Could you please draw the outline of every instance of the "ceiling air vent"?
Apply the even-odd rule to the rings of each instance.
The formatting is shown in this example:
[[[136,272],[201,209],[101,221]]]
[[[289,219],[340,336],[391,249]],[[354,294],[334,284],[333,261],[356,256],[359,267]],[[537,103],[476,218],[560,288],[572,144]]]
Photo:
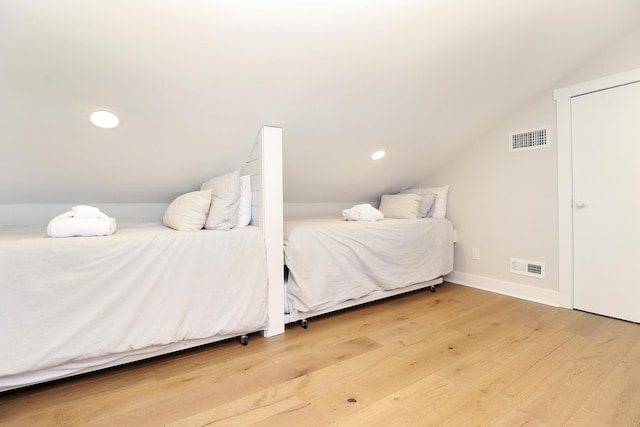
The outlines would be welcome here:
[[[516,258],[510,258],[510,272],[513,273],[528,276],[540,278],[545,278],[545,263],[541,262],[531,261],[524,260]]]
[[[509,138],[510,148],[510,152],[522,151],[543,148],[548,147],[549,143],[548,135],[549,131],[549,127],[537,129],[517,132],[511,133]]]

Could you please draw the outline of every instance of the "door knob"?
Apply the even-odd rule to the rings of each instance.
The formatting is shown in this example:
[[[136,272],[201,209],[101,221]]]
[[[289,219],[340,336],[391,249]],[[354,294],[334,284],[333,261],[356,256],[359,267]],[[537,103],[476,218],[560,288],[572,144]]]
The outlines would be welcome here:
[[[585,203],[582,201],[576,201],[575,206],[580,209],[584,208],[585,207]]]

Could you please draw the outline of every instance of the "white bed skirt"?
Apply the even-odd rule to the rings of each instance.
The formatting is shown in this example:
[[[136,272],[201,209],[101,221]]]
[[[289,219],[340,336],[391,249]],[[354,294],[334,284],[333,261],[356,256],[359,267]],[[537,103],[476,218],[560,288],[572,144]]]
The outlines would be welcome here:
[[[123,224],[113,236],[57,239],[47,237],[38,229],[0,227],[0,341],[4,350],[0,353],[0,390],[15,387],[20,376],[48,379],[108,366],[166,352],[173,344],[178,349],[261,330],[266,327],[268,318],[266,261],[264,241],[258,227],[220,231],[178,232],[157,224],[131,225]]]
[[[306,313],[319,313],[329,311],[351,300],[359,300],[373,294],[388,292],[440,278],[453,270],[453,226],[448,220],[431,218],[415,219],[386,219],[379,221],[361,221],[353,222],[327,218],[321,219],[298,219],[285,221],[284,246],[286,264],[289,270],[286,295],[290,315],[296,318],[304,317]]]

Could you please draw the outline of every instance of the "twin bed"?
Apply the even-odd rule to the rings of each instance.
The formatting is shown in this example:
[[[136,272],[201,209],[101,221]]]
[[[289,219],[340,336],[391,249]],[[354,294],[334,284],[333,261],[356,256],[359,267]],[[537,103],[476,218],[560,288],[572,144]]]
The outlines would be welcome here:
[[[107,238],[97,237],[55,239],[44,237],[42,231],[23,228],[6,229],[0,238],[1,299],[0,322],[0,340],[4,343],[0,358],[0,389],[7,389],[94,370],[222,339],[240,336],[266,328],[268,319],[266,263],[263,239],[259,229],[255,227],[219,232],[177,232],[158,224],[137,224],[133,226],[121,225],[118,232]]]
[[[282,292],[282,204],[281,129],[264,127],[242,173],[250,176],[252,191],[251,226],[226,230],[175,231],[160,224],[119,224],[117,232],[107,237],[48,238],[43,227],[0,226],[0,341],[3,345],[0,355],[0,392],[114,366],[239,336],[245,344],[250,333],[260,331],[267,337],[284,332]]]
[[[238,336],[245,345],[249,333],[260,331],[267,337],[283,333],[285,324],[358,304],[441,283],[443,275],[451,271],[453,260],[452,226],[445,218],[389,219],[373,222],[348,222],[335,219],[282,221],[282,129],[264,127],[243,173],[250,174],[253,192],[252,225],[224,232],[207,230],[181,233],[158,224],[120,224],[116,233],[109,237],[48,239],[40,228],[0,226],[0,342],[7,343],[0,355],[0,392],[130,362]],[[285,286],[285,257],[288,275]]]
[[[453,269],[453,231],[451,223],[443,218],[385,219],[378,221],[345,221],[338,219],[317,218],[286,220],[284,228],[284,253],[288,272],[285,284],[287,322],[301,321],[305,328],[308,318],[406,292],[428,287],[435,291],[435,284],[442,283],[442,277]]]

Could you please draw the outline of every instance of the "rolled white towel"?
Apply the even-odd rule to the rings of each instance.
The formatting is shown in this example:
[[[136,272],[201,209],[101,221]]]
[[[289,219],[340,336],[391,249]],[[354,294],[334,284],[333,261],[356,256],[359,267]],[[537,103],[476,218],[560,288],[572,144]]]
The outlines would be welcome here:
[[[73,217],[78,218],[95,218],[99,216],[100,210],[95,207],[83,205],[79,205],[72,208]]]
[[[359,204],[361,205],[356,205],[349,209],[343,210],[343,216],[345,220],[354,221],[375,221],[380,220],[384,218],[384,214],[380,211],[369,204]]]
[[[47,230],[47,234],[52,237],[82,237],[105,236],[113,234],[117,228],[116,220],[100,212],[96,218],[78,218],[73,216],[73,211],[69,211],[54,218],[48,225]]]

